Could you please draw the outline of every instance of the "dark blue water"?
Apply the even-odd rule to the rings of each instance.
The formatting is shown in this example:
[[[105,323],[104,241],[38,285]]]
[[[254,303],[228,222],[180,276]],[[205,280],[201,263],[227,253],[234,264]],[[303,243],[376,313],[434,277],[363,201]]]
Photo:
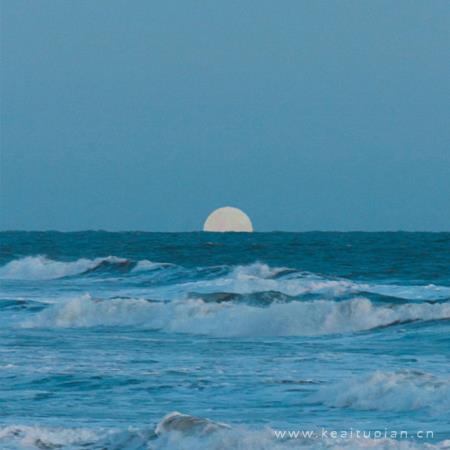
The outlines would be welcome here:
[[[58,232],[0,232],[0,421],[0,449],[252,449],[329,448],[443,448],[450,445],[450,233],[255,233],[251,234]],[[282,431],[313,430],[313,437],[276,435]],[[366,436],[349,435],[350,430],[366,431]],[[338,437],[320,433],[338,430]]]

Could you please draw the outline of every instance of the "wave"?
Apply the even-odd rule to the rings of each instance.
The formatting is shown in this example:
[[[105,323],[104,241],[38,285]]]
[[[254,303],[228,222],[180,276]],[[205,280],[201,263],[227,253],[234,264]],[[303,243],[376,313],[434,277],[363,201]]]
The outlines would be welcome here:
[[[272,268],[265,264],[255,263],[244,266],[235,266],[230,268],[229,272],[222,276],[208,280],[201,280],[183,284],[183,291],[193,291],[206,293],[219,291],[243,294],[249,294],[268,291],[276,291],[289,296],[298,296],[312,293],[316,294],[336,296],[351,292],[356,292],[354,283],[347,280],[341,280],[327,279],[311,273],[305,272],[294,271],[284,268]]]
[[[450,378],[439,378],[430,374],[409,370],[403,370],[396,372],[385,372],[377,371],[372,374],[349,379],[331,386],[323,386],[318,393],[313,395],[313,399],[331,407],[348,408],[359,410],[401,411],[411,411],[425,408],[438,412],[450,412]]]
[[[269,305],[273,303],[283,303],[296,300],[296,297],[292,297],[277,291],[264,291],[247,294],[242,294],[227,292],[199,293],[194,292],[189,294],[189,297],[197,298],[202,300],[207,303],[211,302],[220,303],[225,302],[244,303],[259,306]]]
[[[406,286],[387,284],[360,283],[345,279],[329,278],[317,274],[286,268],[273,268],[265,264],[255,263],[249,265],[232,267],[229,273],[218,278],[205,281],[201,280],[186,286],[201,292],[212,292],[223,291],[242,294],[248,294],[267,291],[279,292],[286,295],[296,297],[313,294],[317,296],[340,297],[348,295],[369,293],[409,300],[442,300],[450,298],[450,287],[445,286],[427,285],[423,286],[419,285]]]
[[[450,287],[444,286],[437,286],[433,284],[423,285],[413,285],[409,286],[381,284],[358,284],[357,287],[358,291],[372,293],[384,296],[409,300],[416,300],[420,301],[425,300],[443,300],[450,299]]]
[[[363,283],[337,278],[333,278],[285,267],[271,267],[267,264],[257,263],[246,265],[184,268],[175,264],[145,260],[136,261],[115,256],[111,256],[88,259],[84,258],[69,262],[52,260],[44,256],[29,256],[11,261],[0,268],[0,279],[23,280],[49,280],[75,276],[114,276],[118,274],[133,280],[134,285],[154,288],[148,293],[154,298],[164,300],[179,298],[193,292],[200,294],[223,293],[240,294],[245,295],[266,292],[276,292],[289,297],[305,297],[310,296],[332,298],[344,298],[353,295],[374,295],[391,299],[423,301],[437,301],[450,299],[450,286],[416,285],[406,286],[391,284]]]
[[[87,294],[62,303],[53,305],[21,324],[26,327],[71,327],[130,326],[163,331],[226,337],[239,336],[245,337],[260,336],[307,336],[364,331],[406,322],[450,319],[450,303],[436,304],[422,303],[391,305],[379,305],[363,297],[340,301],[321,300],[307,301],[294,301],[286,303],[273,303],[265,307],[261,307],[249,304],[222,302],[208,302],[194,298],[165,302],[156,302],[143,299],[116,298],[107,300],[97,300]]]
[[[45,308],[45,304],[40,302],[28,299],[3,298],[4,299],[0,299],[0,311],[4,312],[5,311],[26,311],[30,312],[35,311],[39,311]]]
[[[99,267],[103,264],[126,264],[128,260],[112,256],[102,258],[88,259],[83,258],[72,262],[67,262],[51,260],[44,256],[28,256],[20,259],[14,260],[1,267],[0,268],[0,279],[30,280],[47,280],[82,274]]]
[[[45,449],[68,448],[87,446],[98,441],[101,435],[98,431],[80,428],[55,428],[35,426],[19,425],[9,425],[0,428],[0,445],[3,450],[36,449]]]
[[[154,262],[147,260],[139,260],[133,268],[131,272],[135,273],[152,271],[163,268],[172,268],[176,267],[176,265],[169,263],[160,263]]]
[[[196,269],[188,270],[174,264],[154,262],[145,259],[137,261],[125,258],[114,256],[100,257],[92,259],[83,258],[73,261],[60,261],[54,260],[42,255],[36,256],[28,256],[10,261],[0,268],[0,279],[11,280],[54,280],[71,276],[82,275],[82,276],[101,275],[115,275],[119,273],[123,275],[140,276],[149,274],[153,277],[158,273],[164,271],[164,276],[160,278],[173,282],[173,275],[177,275],[188,280],[194,276],[199,275],[199,276],[209,272],[215,273],[214,268]]]
[[[342,449],[355,450],[368,448],[413,450],[421,448],[436,450],[448,448],[449,441],[422,444],[404,440],[396,440],[387,438],[325,437],[319,439],[308,437],[280,438],[276,430],[268,428],[256,430],[240,426],[233,427],[206,419],[174,412],[167,415],[153,428],[136,428],[130,427],[125,430],[107,429],[92,429],[11,425],[0,428],[0,443],[3,450],[46,449],[56,448],[63,449],[86,448],[94,450],[212,450],[249,450]]]
[[[172,412],[165,416],[158,424],[155,429],[155,435],[160,436],[174,431],[179,432],[187,432],[203,435],[213,433],[222,429],[231,429],[228,425],[202,418],[179,413],[180,412]]]

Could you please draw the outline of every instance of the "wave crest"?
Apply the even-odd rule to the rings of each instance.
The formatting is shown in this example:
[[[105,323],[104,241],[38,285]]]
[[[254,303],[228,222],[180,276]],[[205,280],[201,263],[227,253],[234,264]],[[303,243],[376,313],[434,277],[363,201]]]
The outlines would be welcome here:
[[[403,441],[386,438],[323,438],[319,440],[303,437],[292,439],[280,439],[276,437],[275,431],[269,428],[255,430],[242,426],[231,427],[206,419],[182,414],[174,412],[162,419],[155,429],[150,428],[106,429],[91,429],[13,425],[0,428],[0,443],[3,449],[27,450],[88,448],[94,450],[164,450],[230,450],[275,450],[344,449],[353,450],[370,448],[398,450],[413,450],[424,448],[436,450],[448,448],[449,441],[442,441],[435,444]]]
[[[27,280],[45,280],[56,279],[81,274],[94,269],[105,263],[110,264],[121,264],[128,263],[126,259],[113,256],[91,259],[82,258],[71,262],[56,261],[41,255],[37,256],[28,256],[20,259],[14,260],[1,267],[0,268],[0,278],[4,279]]]
[[[248,304],[223,302],[211,303],[198,299],[192,299],[164,302],[154,302],[143,299],[129,299],[117,298],[106,300],[97,300],[85,295],[65,302],[51,306],[23,324],[28,327],[85,327],[108,326],[137,326],[149,329],[194,334],[201,334],[217,336],[301,336],[356,332],[387,326],[398,323],[422,320],[450,319],[450,304],[403,304],[396,306],[378,305],[363,297],[338,302],[327,300],[303,301],[294,301],[286,303],[273,303],[266,307],[260,307]]]
[[[149,293],[155,298],[163,300],[178,298],[191,292],[203,294],[217,293],[250,294],[266,292],[277,292],[290,297],[322,296],[328,298],[343,298],[352,295],[374,295],[382,298],[421,301],[450,299],[450,286],[416,285],[405,286],[390,284],[364,283],[343,279],[323,276],[316,274],[283,267],[274,267],[261,263],[232,266],[218,266],[187,268],[169,263],[142,260],[136,261],[115,256],[100,257],[92,259],[82,258],[75,261],[56,261],[43,256],[28,256],[8,262],[0,268],[0,279],[21,280],[47,280],[58,279],[70,276],[84,276],[86,280],[90,276],[100,276],[107,277],[120,275],[121,279],[130,279],[134,286],[157,287]]]
[[[315,399],[328,406],[361,410],[399,411],[410,411],[425,408],[439,411],[448,410],[450,403],[450,378],[441,379],[429,374],[408,370],[389,373],[378,371],[368,376],[358,377],[347,380],[332,386],[323,387],[319,393],[315,395]]]

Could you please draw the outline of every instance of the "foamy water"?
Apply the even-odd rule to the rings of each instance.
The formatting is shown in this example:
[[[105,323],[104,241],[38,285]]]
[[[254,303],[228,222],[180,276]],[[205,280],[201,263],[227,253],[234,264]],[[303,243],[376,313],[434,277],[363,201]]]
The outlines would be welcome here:
[[[115,233],[91,232],[83,233],[0,233],[0,334],[2,415],[0,422],[0,449],[205,449],[376,448],[449,448],[450,386],[449,365],[450,352],[450,234],[360,233],[279,233],[244,235]],[[384,437],[277,437],[276,432],[287,430],[311,430],[316,434],[324,427],[329,430],[409,431],[408,439]],[[419,430],[433,430],[433,438],[422,439],[412,435]]]

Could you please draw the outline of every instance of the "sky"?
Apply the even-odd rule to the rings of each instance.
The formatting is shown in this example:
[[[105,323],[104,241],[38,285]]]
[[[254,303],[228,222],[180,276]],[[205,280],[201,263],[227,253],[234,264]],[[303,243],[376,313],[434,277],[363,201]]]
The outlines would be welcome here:
[[[92,230],[198,231],[209,213],[217,207],[229,205],[241,208],[250,216],[257,231],[356,230],[411,230],[450,231],[450,2],[446,0],[355,0],[213,1],[1,0],[1,89],[0,230]]]

